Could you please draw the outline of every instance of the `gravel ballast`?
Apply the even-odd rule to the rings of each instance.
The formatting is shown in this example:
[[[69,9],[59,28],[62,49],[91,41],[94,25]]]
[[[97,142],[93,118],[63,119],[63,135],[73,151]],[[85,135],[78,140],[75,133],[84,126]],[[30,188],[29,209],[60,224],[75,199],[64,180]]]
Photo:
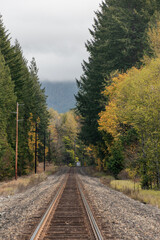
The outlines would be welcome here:
[[[38,219],[42,214],[55,194],[56,189],[61,182],[65,176],[66,169],[64,169],[54,175],[48,177],[48,179],[31,188],[26,190],[25,192],[16,194],[12,196],[4,197],[0,196],[0,240],[21,240],[25,239],[25,232],[29,231],[29,224],[30,222],[32,227],[33,218],[38,220]]]
[[[157,208],[150,205],[146,205],[137,201],[133,200],[121,193],[111,189],[108,187],[102,184],[98,178],[89,177],[83,173],[78,175],[81,181],[88,200],[102,230],[106,239],[127,240],[160,240],[160,209]],[[33,220],[40,217],[42,213],[49,203],[55,194],[58,186],[65,176],[66,170],[64,170],[48,177],[48,179],[29,189],[22,193],[18,193],[12,196],[4,197],[0,197],[0,240],[25,240],[25,231],[27,233],[32,225]]]
[[[150,205],[146,205],[137,201],[133,200],[121,193],[111,189],[101,183],[99,179],[91,177],[81,174],[78,175],[81,180],[84,188],[87,193],[90,204],[95,207],[97,212],[100,217],[103,224],[107,223],[108,226],[113,233],[113,236],[116,236],[115,239],[128,240],[160,240],[160,209],[157,208]]]

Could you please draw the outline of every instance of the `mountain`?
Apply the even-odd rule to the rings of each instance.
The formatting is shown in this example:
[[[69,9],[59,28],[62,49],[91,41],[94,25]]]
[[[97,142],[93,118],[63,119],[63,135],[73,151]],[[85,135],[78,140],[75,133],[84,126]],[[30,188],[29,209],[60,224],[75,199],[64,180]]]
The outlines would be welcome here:
[[[78,91],[77,88],[76,82],[70,82],[72,81],[64,82],[55,82],[43,81],[42,84],[42,88],[45,88],[46,95],[48,96],[47,101],[48,107],[51,108],[52,108],[60,113],[64,113],[75,107],[75,103],[76,103],[74,96],[77,92]]]

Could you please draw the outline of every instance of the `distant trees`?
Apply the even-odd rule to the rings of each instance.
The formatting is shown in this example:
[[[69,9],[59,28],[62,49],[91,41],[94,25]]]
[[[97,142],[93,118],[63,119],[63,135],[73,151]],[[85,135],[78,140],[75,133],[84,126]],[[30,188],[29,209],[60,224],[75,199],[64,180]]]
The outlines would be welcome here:
[[[1,131],[0,140],[0,179],[9,176],[13,176],[14,170],[15,141],[16,123],[15,115],[16,109],[16,101],[22,105],[19,109],[19,116],[22,122],[19,122],[19,144],[18,167],[18,175],[29,173],[34,167],[33,158],[33,154],[29,147],[29,134],[32,124],[36,125],[37,119],[39,119],[38,133],[40,141],[39,148],[39,156],[42,155],[44,132],[46,131],[48,123],[48,114],[44,89],[41,89],[41,85],[38,78],[38,70],[36,64],[35,59],[33,58],[29,67],[26,59],[24,58],[22,50],[17,40],[16,41],[14,46],[11,45],[10,39],[10,35],[4,26],[1,15],[0,20],[0,93],[0,133]],[[29,119],[32,114],[32,121]]]
[[[50,134],[51,160],[53,161],[57,164],[75,164],[75,163],[78,159],[77,152],[76,154],[77,135],[79,130],[78,127],[78,121],[76,120],[76,116],[74,112],[72,111],[62,114],[58,114],[57,112],[52,109],[49,109],[50,116],[50,120],[49,127]]]
[[[72,110],[63,114],[59,114],[59,113],[52,109],[49,109],[50,118],[49,125],[49,137],[48,156],[48,160],[53,162],[58,165],[60,164],[73,165],[78,161],[81,161],[82,165],[87,165],[92,162],[93,164],[95,160],[94,158],[93,149],[87,147],[78,139],[78,135],[80,130],[80,122],[79,115],[78,117],[74,111],[75,110]]]

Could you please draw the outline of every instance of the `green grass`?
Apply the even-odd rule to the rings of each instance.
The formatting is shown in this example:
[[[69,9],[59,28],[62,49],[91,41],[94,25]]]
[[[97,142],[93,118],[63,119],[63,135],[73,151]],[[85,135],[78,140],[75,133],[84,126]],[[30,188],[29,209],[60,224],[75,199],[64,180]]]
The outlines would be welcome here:
[[[138,200],[144,203],[150,204],[154,206],[156,206],[160,208],[160,191],[152,190],[145,190],[141,189],[141,186],[139,182],[134,184],[134,182],[130,180],[113,180],[110,182],[110,186],[115,189],[122,192],[127,195],[136,200]]]

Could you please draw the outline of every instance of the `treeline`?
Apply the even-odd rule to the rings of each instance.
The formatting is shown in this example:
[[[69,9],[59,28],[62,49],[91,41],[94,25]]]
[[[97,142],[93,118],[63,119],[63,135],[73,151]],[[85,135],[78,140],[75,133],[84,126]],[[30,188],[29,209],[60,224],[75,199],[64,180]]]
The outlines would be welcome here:
[[[91,36],[91,40],[86,42],[86,48],[89,53],[88,61],[82,61],[83,73],[81,77],[77,82],[79,91],[76,97],[77,103],[77,109],[81,119],[82,129],[80,133],[80,139],[89,146],[96,152],[96,163],[100,169],[109,170],[116,178],[121,171],[126,168],[131,176],[137,176],[141,178],[142,186],[144,188],[160,187],[160,154],[159,150],[160,144],[159,136],[160,132],[159,121],[160,112],[159,109],[160,75],[159,71],[160,67],[159,52],[160,47],[159,34],[160,30],[159,17],[160,6],[159,1],[153,1],[143,0],[139,1],[133,0],[104,0],[100,6],[100,11],[96,11],[96,17],[94,20],[93,30],[90,30]]]
[[[43,154],[44,132],[46,131],[48,122],[48,114],[44,89],[41,89],[41,85],[38,76],[38,71],[34,57],[29,65],[23,54],[23,52],[17,40],[16,40],[14,45],[11,44],[10,36],[3,23],[2,16],[0,16],[0,179],[7,177],[11,177],[14,175],[15,161],[16,119],[16,103],[19,102],[19,130],[18,163],[18,174],[20,175],[29,173],[34,168],[34,150],[33,143],[34,145],[33,137],[35,134],[36,122],[37,124],[39,146],[39,159]]]
[[[53,162],[57,165],[64,165],[75,166],[76,162],[81,161],[82,165],[86,165],[86,163],[93,164],[94,162],[94,154],[92,150],[88,147],[86,147],[78,137],[78,136],[80,129],[80,119],[77,115],[74,110],[72,110],[63,114],[60,114],[56,111],[51,108],[49,110],[49,128],[48,126],[49,134],[49,142],[47,151],[48,159],[49,162]]]

